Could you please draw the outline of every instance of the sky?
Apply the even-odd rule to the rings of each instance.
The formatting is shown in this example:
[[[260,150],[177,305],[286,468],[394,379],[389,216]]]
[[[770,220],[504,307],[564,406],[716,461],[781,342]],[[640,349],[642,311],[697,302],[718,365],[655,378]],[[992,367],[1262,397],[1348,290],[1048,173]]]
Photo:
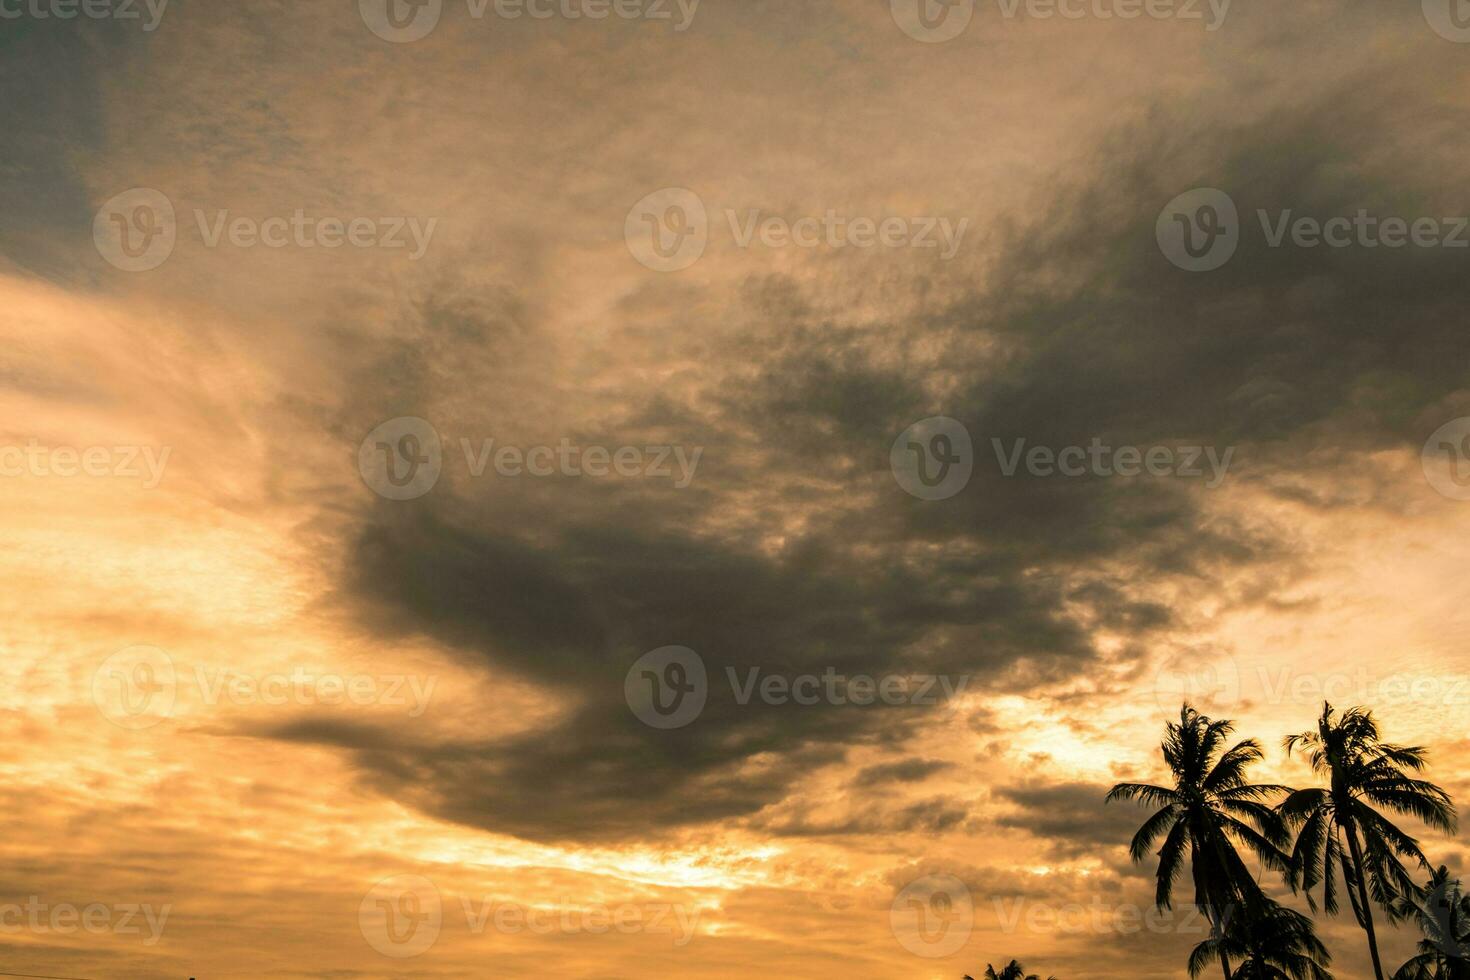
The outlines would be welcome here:
[[[1449,0],[1393,5],[1267,0],[802,0],[320,0],[0,0],[0,645],[0,769],[14,804],[0,819],[0,972],[73,978],[844,977],[952,980],[1016,958],[1045,978],[1177,978],[1206,927],[1187,901],[1154,911],[1154,865],[1131,863],[1126,845],[1147,812],[1102,799],[1118,780],[1166,780],[1157,745],[1185,699],[1264,746],[1259,782],[1317,784],[1283,737],[1312,727],[1323,702],[1371,707],[1390,740],[1427,747],[1431,777],[1464,802],[1470,757],[1470,388],[1464,315],[1470,295],[1470,27]],[[1348,916],[1317,918],[1339,979],[1371,977],[1362,933]],[[1434,864],[1470,872],[1470,841],[1404,821]],[[1379,925],[1390,971],[1418,936]]]

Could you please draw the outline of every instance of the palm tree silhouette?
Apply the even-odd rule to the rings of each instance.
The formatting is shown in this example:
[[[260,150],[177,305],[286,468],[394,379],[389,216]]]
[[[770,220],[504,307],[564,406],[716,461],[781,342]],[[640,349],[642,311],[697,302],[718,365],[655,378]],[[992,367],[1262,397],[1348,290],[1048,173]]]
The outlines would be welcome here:
[[[998,973],[997,973],[992,965],[988,964],[986,971],[982,980],[1041,980],[1037,974],[1026,974],[1024,968],[1014,959]],[[971,976],[965,975],[963,980],[975,980]],[[1049,977],[1048,980],[1056,980],[1056,977]]]
[[[1443,866],[1432,873],[1427,885],[1401,900],[1395,909],[1401,917],[1416,922],[1424,938],[1418,943],[1418,953],[1399,968],[1393,976],[1393,980],[1470,980],[1470,894],[1464,893],[1459,879],[1450,879],[1448,869]]]
[[[1400,830],[1374,807],[1414,816],[1431,827],[1453,832],[1457,815],[1450,798],[1440,787],[1408,774],[1422,771],[1426,763],[1424,749],[1383,743],[1371,712],[1352,707],[1338,716],[1330,703],[1325,703],[1316,730],[1290,736],[1284,741],[1288,753],[1302,748],[1316,773],[1329,778],[1329,787],[1297,790],[1278,807],[1283,817],[1298,833],[1292,856],[1291,888],[1306,891],[1313,912],[1318,908],[1310,890],[1321,883],[1326,912],[1334,915],[1338,909],[1335,865],[1340,865],[1356,919],[1366,932],[1376,980],[1384,980],[1369,896],[1395,921],[1399,916],[1394,900],[1414,892],[1414,884],[1399,857],[1410,857],[1430,868],[1415,839]]]
[[[1142,862],[1160,837],[1155,902],[1160,909],[1172,908],[1172,890],[1187,855],[1191,867],[1196,903],[1211,922],[1213,935],[1219,939],[1232,912],[1247,903],[1265,902],[1265,896],[1236,847],[1241,844],[1268,867],[1285,872],[1288,858],[1282,851],[1289,841],[1283,823],[1265,800],[1272,796],[1291,792],[1286,786],[1247,783],[1245,770],[1264,756],[1258,743],[1250,738],[1220,752],[1234,728],[1230,720],[1213,721],[1185,703],[1178,723],[1168,723],[1160,751],[1174,778],[1174,787],[1122,782],[1111,789],[1106,800],[1127,799],[1159,807],[1140,827],[1129,846],[1134,862]],[[1233,980],[1229,948],[1222,942],[1217,951],[1226,980]]]
[[[1239,960],[1240,964],[1231,976],[1233,980],[1331,980],[1332,974],[1325,969],[1331,961],[1330,954],[1316,936],[1311,919],[1268,899],[1253,904],[1227,923],[1222,935],[1213,936],[1197,945],[1190,956],[1188,966],[1191,977],[1198,977],[1213,960],[1224,955]]]

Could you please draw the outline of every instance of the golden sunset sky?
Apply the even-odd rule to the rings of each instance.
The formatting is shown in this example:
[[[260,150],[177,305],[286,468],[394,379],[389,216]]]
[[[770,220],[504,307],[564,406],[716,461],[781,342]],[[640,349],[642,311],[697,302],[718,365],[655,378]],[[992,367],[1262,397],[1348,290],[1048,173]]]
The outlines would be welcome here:
[[[1205,926],[1182,909],[1149,925],[1154,866],[1130,864],[1126,844],[1146,812],[1102,799],[1116,780],[1163,781],[1157,742],[1185,696],[1267,748],[1258,780],[1313,785],[1281,738],[1311,727],[1324,701],[1372,706],[1390,740],[1429,747],[1434,781],[1470,801],[1470,503],[1456,458],[1424,458],[1426,439],[1470,412],[1470,248],[1272,245],[1262,219],[1470,215],[1470,48],[1418,4],[1243,0],[1171,16],[1104,17],[1120,0],[1090,0],[1071,18],[991,0],[916,13],[913,0],[557,0],[540,18],[460,0],[156,1],[63,18],[67,0],[0,0],[0,603],[0,763],[10,799],[0,837],[0,972],[75,978],[957,978],[1015,958],[1045,978],[1178,978]],[[1005,467],[1012,447],[1084,447],[1230,451],[1223,474],[1066,475]],[[1218,188],[1237,206],[1238,249],[1219,269],[1187,271],[1164,246],[1168,204],[1192,188]],[[970,438],[964,486],[926,500],[890,452],[911,424],[951,418]],[[706,669],[703,710],[677,728],[645,723],[640,657],[686,647]],[[933,697],[869,705],[762,697],[761,677],[936,678]],[[1316,920],[1342,980],[1371,977],[1361,932],[1347,915]],[[386,483],[380,445],[406,459],[437,439],[433,486]],[[587,466],[538,476],[495,455],[565,445]],[[1470,872],[1470,842],[1405,823],[1435,863]],[[937,881],[959,886],[951,920],[913,921]],[[1402,963],[1418,936],[1383,926],[1386,963]]]

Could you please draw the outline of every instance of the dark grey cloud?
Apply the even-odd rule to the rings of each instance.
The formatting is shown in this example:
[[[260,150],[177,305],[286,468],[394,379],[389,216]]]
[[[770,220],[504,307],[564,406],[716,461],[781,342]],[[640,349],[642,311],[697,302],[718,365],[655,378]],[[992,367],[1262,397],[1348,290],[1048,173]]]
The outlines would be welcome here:
[[[940,760],[925,759],[915,757],[866,767],[858,772],[852,781],[856,786],[876,786],[891,783],[908,783],[919,782],[936,773],[952,768],[953,764]]]
[[[999,816],[994,821],[1002,827],[1022,830],[1046,842],[1054,852],[1069,857],[1114,849],[1124,854],[1127,843],[1151,811],[1143,811],[1129,804],[1102,805],[1110,786],[1079,782],[1052,784],[1039,783],[995,789],[995,797],[1019,808],[1019,813]]]
[[[654,432],[705,448],[703,479],[687,491],[563,480],[501,482],[492,497],[465,485],[409,504],[369,509],[347,539],[343,597],[368,623],[393,635],[431,637],[474,663],[512,671],[565,699],[569,713],[545,731],[491,744],[414,745],[363,730],[294,725],[275,736],[349,748],[370,784],[443,817],[534,838],[612,838],[755,815],[788,795],[802,776],[862,744],[906,746],[926,714],[912,709],[736,704],[724,671],[869,673],[922,671],[1046,689],[1078,678],[1098,662],[1089,631],[1100,626],[1129,635],[1128,654],[1143,654],[1149,637],[1186,626],[1178,610],[1148,595],[1165,581],[1206,589],[1241,570],[1261,577],[1235,601],[1264,603],[1296,557],[1277,528],[1208,512],[1208,489],[1184,479],[1002,477],[990,451],[991,437],[1049,445],[1208,445],[1237,451],[1228,479],[1271,489],[1279,478],[1310,472],[1315,458],[1419,444],[1439,403],[1466,382],[1458,311],[1470,297],[1463,253],[1451,250],[1266,249],[1254,209],[1326,216],[1372,209],[1411,216],[1443,203],[1407,177],[1424,172],[1384,150],[1401,126],[1390,78],[1381,90],[1350,99],[1341,90],[1226,128],[1213,116],[1162,112],[1117,134],[1043,213],[1018,216],[985,283],[953,284],[955,299],[940,312],[906,322],[837,329],[810,310],[795,283],[775,277],[745,282],[727,300],[734,329],[688,342],[739,370],[709,374],[703,385],[625,390],[615,418],[575,434],[585,442],[634,443]],[[949,414],[967,423],[981,456],[971,486],[957,498],[933,504],[904,496],[887,472],[887,450],[896,433],[923,414]],[[451,368],[495,339],[536,333],[534,321],[487,332],[483,315],[451,316],[465,301],[446,297],[424,318],[436,339],[403,388],[359,395],[363,404],[403,411],[405,392],[462,410],[461,428],[485,422]],[[1235,260],[1214,274],[1191,274],[1171,266],[1154,242],[1154,220],[1169,198],[1197,184],[1233,192],[1248,230]],[[709,706],[693,726],[666,734],[641,726],[622,701],[623,675],[640,653],[669,643],[697,649],[714,679]],[[1097,817],[1099,800],[1076,786],[1013,792],[1024,825],[1076,851],[1119,839],[1132,815]],[[776,551],[729,529],[772,527],[795,510],[814,515]],[[956,393],[936,399],[919,350],[941,350]],[[944,806],[919,816],[937,827],[953,816]]]
[[[0,253],[30,275],[66,283],[90,282],[83,270],[95,268],[102,263],[91,245],[94,212],[104,200],[135,185],[127,184],[102,192],[90,186],[84,172],[103,150],[106,135],[104,82],[108,72],[120,73],[146,54],[150,39],[133,23],[105,20],[21,17],[5,19],[0,35],[0,87],[7,95],[0,103],[0,131],[5,132],[5,149],[0,164]]]

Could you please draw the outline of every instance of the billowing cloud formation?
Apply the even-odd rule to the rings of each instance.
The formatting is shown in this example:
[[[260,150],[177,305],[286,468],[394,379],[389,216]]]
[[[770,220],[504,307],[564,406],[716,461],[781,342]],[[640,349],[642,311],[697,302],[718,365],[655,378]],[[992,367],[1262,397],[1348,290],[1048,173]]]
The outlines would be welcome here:
[[[656,22],[480,17],[452,2],[422,41],[382,41],[349,5],[217,8],[174,0],[157,32],[83,19],[5,20],[1,117],[18,150],[0,170],[6,447],[168,445],[171,461],[157,488],[28,472],[6,480],[14,650],[7,669],[8,773],[51,823],[9,827],[12,896],[172,903],[173,925],[158,948],[30,933],[22,969],[76,976],[230,972],[375,977],[395,971],[358,928],[358,905],[382,879],[427,875],[458,920],[406,973],[465,976],[492,954],[508,974],[900,976],[928,966],[955,976],[1016,955],[1043,976],[1175,976],[1195,938],[1181,919],[1159,934],[1075,923],[1074,904],[1119,917],[1150,902],[1152,868],[1129,865],[1124,845],[1142,814],[1100,801],[1115,778],[1156,778],[1159,726],[1191,694],[1268,746],[1262,777],[1310,781],[1277,747],[1327,696],[1375,704],[1397,739],[1431,743],[1445,785],[1467,749],[1454,681],[1466,668],[1458,548],[1468,517],[1426,483],[1418,455],[1429,433],[1469,411],[1461,324],[1469,249],[1298,243],[1290,221],[1464,215],[1464,53],[1409,12],[1368,12],[1340,2],[1236,3],[1219,31],[1180,21],[1009,18],[983,4],[961,37],[931,45],[908,38],[884,5],[703,3],[684,32]],[[671,905],[700,917],[696,940],[473,930],[462,912],[485,900],[524,908]],[[133,732],[98,714],[89,671],[118,648],[165,648],[182,680],[173,717]],[[741,244],[748,221],[826,219],[968,223],[952,257],[910,247]],[[640,265],[624,236],[634,204],[662,188],[688,188],[709,217],[704,255],[680,273]],[[155,270],[116,269],[92,240],[96,209],[135,186],[169,198],[179,238]],[[942,501],[905,493],[890,464],[897,435],[933,415],[957,420],[975,447],[968,484]],[[1235,253],[1213,272],[1180,269],[1155,237],[1165,204],[1201,186],[1227,194],[1237,213]],[[404,416],[430,423],[442,448],[438,482],[413,500],[388,500],[358,468],[365,435]],[[977,914],[966,944],[931,961],[903,945],[892,904],[914,880],[938,874],[963,883]],[[248,245],[211,229],[297,219],[433,224],[421,255],[367,246]],[[708,680],[701,711],[676,728],[651,726],[628,700],[629,669],[667,646],[693,650]],[[261,700],[259,682],[303,667],[334,676],[411,677],[433,694],[413,711],[319,696]],[[1358,937],[1342,922],[1324,925],[1344,977],[1364,976]],[[1430,677],[1443,697],[1405,701],[1382,696],[1387,676]],[[171,865],[136,835],[182,842]],[[588,449],[636,463],[599,475]],[[58,850],[80,825],[90,832],[85,855]],[[1434,840],[1439,860],[1460,861],[1464,844]],[[536,446],[557,461],[546,476],[528,468]],[[1123,476],[1128,452],[1164,467]],[[231,696],[220,671],[253,681]],[[149,885],[171,873],[194,892]]]

